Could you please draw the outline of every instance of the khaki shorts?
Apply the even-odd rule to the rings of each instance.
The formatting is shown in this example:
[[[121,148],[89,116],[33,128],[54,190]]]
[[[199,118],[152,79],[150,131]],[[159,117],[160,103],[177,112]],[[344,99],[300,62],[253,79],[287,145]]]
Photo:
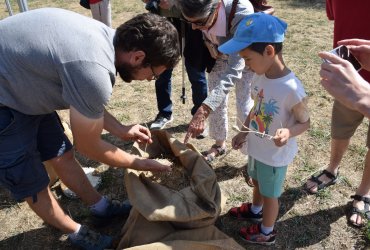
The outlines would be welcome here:
[[[348,108],[339,102],[335,100],[333,106],[332,112],[331,129],[331,137],[334,139],[350,139],[354,134],[359,125],[363,122],[364,115],[354,110]],[[368,129],[366,145],[368,147],[370,147],[370,126]]]

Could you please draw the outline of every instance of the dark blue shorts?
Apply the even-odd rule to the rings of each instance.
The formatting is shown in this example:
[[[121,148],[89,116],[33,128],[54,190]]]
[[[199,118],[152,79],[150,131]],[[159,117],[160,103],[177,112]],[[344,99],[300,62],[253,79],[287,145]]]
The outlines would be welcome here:
[[[64,129],[56,112],[44,115],[27,115],[6,107],[0,107],[0,185],[10,190],[15,199],[19,201],[27,197],[37,198],[37,193],[46,188],[49,182],[49,178],[42,162],[64,154],[69,151],[72,147],[71,143],[64,133]]]

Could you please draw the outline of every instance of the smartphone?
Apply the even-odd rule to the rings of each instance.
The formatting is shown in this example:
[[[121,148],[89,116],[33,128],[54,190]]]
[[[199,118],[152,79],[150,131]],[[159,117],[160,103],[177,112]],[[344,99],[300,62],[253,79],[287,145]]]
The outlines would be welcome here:
[[[334,54],[340,57],[341,58],[346,60],[350,62],[358,72],[361,68],[361,65],[356,58],[356,57],[351,54],[349,49],[345,46],[342,45],[328,52]]]

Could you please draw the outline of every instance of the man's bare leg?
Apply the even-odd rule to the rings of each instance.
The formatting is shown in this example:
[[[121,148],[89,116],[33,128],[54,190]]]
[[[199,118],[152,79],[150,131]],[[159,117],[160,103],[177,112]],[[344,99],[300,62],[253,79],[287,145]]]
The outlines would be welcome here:
[[[67,187],[77,194],[78,197],[85,203],[89,206],[97,203],[102,197],[93,187],[86,176],[80,165],[75,158],[72,149],[61,156],[60,157],[56,157],[48,161],[54,168],[59,177]]]
[[[71,233],[75,232],[78,228],[78,223],[74,222],[69,216],[65,214],[48,187],[47,187],[37,194],[37,202],[34,203],[32,197],[24,198],[32,210],[42,219],[47,223],[59,229],[65,233]]]

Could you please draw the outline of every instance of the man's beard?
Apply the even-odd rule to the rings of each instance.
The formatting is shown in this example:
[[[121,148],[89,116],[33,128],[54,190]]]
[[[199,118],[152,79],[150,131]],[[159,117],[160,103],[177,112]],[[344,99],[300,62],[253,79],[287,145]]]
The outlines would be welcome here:
[[[116,65],[116,69],[122,80],[129,83],[130,82],[133,80],[135,80],[134,75],[141,67],[141,65],[139,66],[131,66],[129,63],[123,62],[118,65]]]

